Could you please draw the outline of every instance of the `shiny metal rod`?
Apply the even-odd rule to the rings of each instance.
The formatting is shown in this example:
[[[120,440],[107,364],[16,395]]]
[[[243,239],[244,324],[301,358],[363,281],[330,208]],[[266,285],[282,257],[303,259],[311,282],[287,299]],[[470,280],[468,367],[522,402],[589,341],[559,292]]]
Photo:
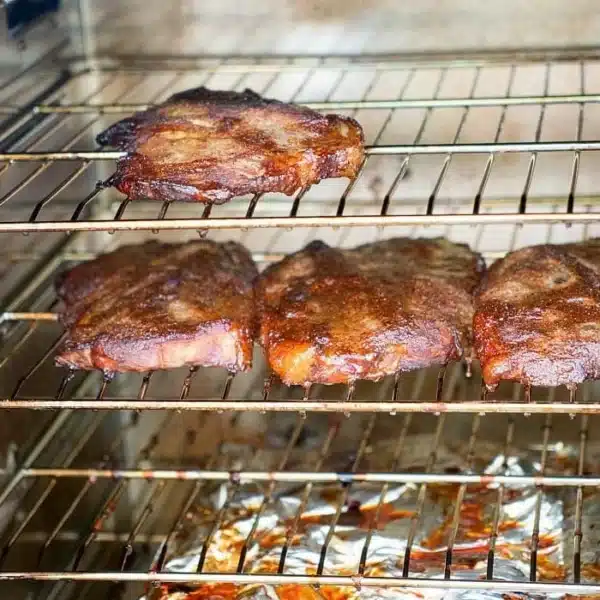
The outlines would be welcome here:
[[[8,321],[58,321],[58,314],[50,312],[5,312],[0,314],[0,323]]]
[[[559,152],[600,150],[600,141],[591,140],[589,141],[510,142],[496,143],[448,144],[387,145],[365,146],[366,155],[398,155],[461,154],[479,154],[517,152]],[[0,153],[0,161],[17,162],[55,161],[104,160],[115,160],[127,156],[127,152],[119,151],[67,151],[59,152]]]
[[[89,231],[196,230],[218,230],[235,229],[310,227],[391,226],[395,225],[422,226],[494,224],[549,223],[597,223],[599,213],[540,213],[437,214],[433,215],[352,215],[336,216],[254,217],[250,219],[243,217],[217,218],[204,219],[200,218],[173,219],[167,220],[153,219],[70,221],[0,222],[0,232],[26,232]]]
[[[435,484],[439,483],[493,485],[493,484],[565,487],[573,486],[600,487],[600,476],[549,476],[543,475],[529,476],[432,473],[374,473],[278,471],[223,471],[188,469],[109,469],[87,468],[30,468],[22,470],[22,477],[41,477],[101,479],[144,479],[193,481],[197,480],[232,481],[239,483],[262,482],[304,483],[310,481],[321,483],[342,483],[346,485],[353,483],[392,483]]]
[[[443,108],[513,106],[560,104],[600,103],[600,94],[567,94],[569,95],[539,96],[521,96],[508,98],[501,96],[462,98],[420,98],[396,100],[365,100],[343,101],[303,102],[297,104],[316,110],[388,109]],[[149,103],[137,103],[89,104],[81,103],[56,105],[42,104],[35,107],[33,112],[44,114],[64,113],[71,114],[85,114],[89,113],[112,114],[125,114],[149,109],[157,105]],[[14,111],[13,107],[0,106],[0,113],[3,109],[7,112]]]
[[[283,402],[250,400],[227,400],[198,398],[189,400],[149,399],[142,400],[115,398],[105,398],[100,401],[93,398],[81,398],[56,400],[48,398],[6,398],[0,399],[0,409],[18,408],[23,409],[54,409],[67,408],[71,409],[114,410],[171,410],[253,412],[257,411],[274,412],[328,412],[369,413],[375,412],[390,413],[404,412],[427,413],[473,413],[506,414],[600,414],[600,403],[549,403],[485,402],[480,401],[468,402],[387,402],[311,400],[287,400]]]
[[[600,593],[600,584],[581,584],[517,582],[456,579],[452,580],[390,577],[363,577],[356,575],[341,576],[319,575],[279,575],[262,573],[248,574],[215,573],[131,572],[112,571],[108,572],[37,572],[16,571],[12,572],[0,572],[0,580],[69,581],[93,581],[154,582],[195,584],[214,583],[281,585],[288,584],[342,586],[358,587],[363,586],[388,588],[389,587],[468,590],[484,590],[489,589],[508,592],[542,592],[556,594],[573,594],[586,595]]]

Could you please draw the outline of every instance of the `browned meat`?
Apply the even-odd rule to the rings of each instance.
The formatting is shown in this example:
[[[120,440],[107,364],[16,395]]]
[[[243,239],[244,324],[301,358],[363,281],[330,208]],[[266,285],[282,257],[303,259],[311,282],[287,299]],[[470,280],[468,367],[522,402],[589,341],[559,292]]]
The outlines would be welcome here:
[[[460,357],[465,350],[470,354],[470,330],[473,312],[472,295],[484,267],[481,258],[467,247],[440,238],[435,240],[397,238],[361,246],[352,250],[334,249],[321,242],[313,242],[299,252],[268,268],[259,279],[257,297],[261,312],[261,339],[272,369],[286,384],[341,383],[361,379],[376,380],[386,375],[446,362]]]
[[[67,329],[67,340],[55,360],[58,365],[84,369],[101,369],[105,371],[142,371],[180,367],[185,365],[222,366],[233,372],[250,368],[257,323],[253,287],[257,270],[247,250],[235,242],[220,244],[206,239],[179,245],[173,245],[150,242],[135,246],[125,246],[92,261],[77,266],[65,274],[57,284],[58,294],[65,304],[61,317]]]
[[[587,379],[600,378],[600,239],[580,244],[534,246],[511,253],[491,267],[476,299],[476,313],[474,319],[474,336],[477,355],[482,365],[484,381],[492,389],[500,380],[510,380],[532,385],[551,386],[565,385],[572,386]]]
[[[281,192],[290,195],[300,188],[316,183],[325,178],[356,176],[364,156],[363,135],[360,126],[353,119],[336,115],[322,115],[310,109],[263,98],[250,90],[241,93],[209,90],[202,87],[175,95],[163,104],[117,123],[98,136],[98,143],[124,149],[130,154],[119,161],[112,183],[131,199],[145,198],[166,201],[172,200],[223,203],[234,196],[262,192]]]

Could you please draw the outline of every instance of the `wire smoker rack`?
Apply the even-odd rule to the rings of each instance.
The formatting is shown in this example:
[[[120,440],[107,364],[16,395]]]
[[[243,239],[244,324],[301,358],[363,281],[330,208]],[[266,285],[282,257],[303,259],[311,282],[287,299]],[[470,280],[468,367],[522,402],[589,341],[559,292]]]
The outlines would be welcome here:
[[[342,226],[361,226],[502,223],[592,223],[596,220],[587,207],[595,206],[594,157],[600,146],[595,117],[600,99],[600,63],[594,55],[585,60],[551,63],[534,56],[529,63],[507,63],[505,58],[411,64],[395,59],[373,61],[338,58],[247,58],[240,61],[183,59],[164,63],[131,59],[126,62],[97,61],[69,66],[67,81],[47,99],[21,110],[10,104],[0,106],[0,111],[18,113],[17,124],[4,135],[18,141],[0,155],[0,175],[4,191],[0,197],[0,231],[164,230]],[[173,203],[130,203],[103,183],[114,167],[112,162],[124,153],[94,148],[94,135],[116,119],[164,99],[178,90],[201,84],[234,90],[250,87],[270,96],[302,103],[317,109],[355,115],[365,127],[368,155],[356,182],[330,181],[300,191],[291,199],[273,193],[239,199],[222,207],[180,206]],[[533,198],[559,200],[561,209],[553,213],[547,206],[531,207]],[[9,210],[35,198],[28,214],[15,215]],[[51,192],[35,193],[35,186],[52,177]]]
[[[294,470],[292,456],[302,429],[313,426],[315,415],[297,418],[284,434],[288,441],[276,452],[276,471],[257,471],[227,461],[224,443],[214,431],[226,431],[214,423],[222,416],[214,415],[206,422],[189,422],[172,410],[158,420],[159,425],[135,453],[122,464],[117,449],[124,438],[137,429],[143,429],[154,413],[126,413],[100,448],[97,442],[98,433],[113,414],[109,411],[87,412],[81,421],[65,410],[52,422],[24,467],[18,470],[0,496],[0,506],[27,482],[32,486],[21,495],[22,517],[11,524],[0,551],[0,580],[22,579],[50,582],[49,597],[57,597],[66,582],[76,583],[105,582],[114,591],[115,583],[162,581],[174,583],[296,584],[457,589],[515,591],[515,582],[494,580],[499,517],[495,516],[483,543],[486,556],[486,579],[465,580],[454,564],[453,548],[463,516],[461,505],[471,486],[496,485],[493,515],[499,515],[509,487],[519,485],[533,492],[535,507],[531,539],[523,540],[531,555],[528,581],[518,583],[520,592],[598,593],[599,587],[586,560],[595,543],[582,536],[582,516],[597,499],[587,491],[600,483],[596,460],[588,455],[589,442],[597,443],[591,416],[581,416],[575,433],[567,416],[506,417],[501,415],[474,416],[466,424],[454,415],[430,415],[421,431],[431,435],[430,453],[424,471],[414,473],[405,463],[403,445],[410,441],[416,424],[413,413],[401,413],[383,418],[374,414],[354,425],[352,419],[328,421],[321,451],[316,453],[314,470],[309,473]],[[334,497],[337,508],[320,555],[325,556],[351,489],[368,482],[379,487],[376,517],[371,521],[355,574],[333,575],[320,570],[314,575],[286,574],[285,559],[295,532],[290,530],[275,573],[248,573],[243,549],[234,573],[205,572],[205,557],[236,490],[248,482],[265,485],[260,506],[267,506],[282,483],[296,482],[306,493],[321,482],[336,484]],[[403,568],[403,577],[373,577],[363,575],[370,537],[390,485],[400,482],[418,486],[406,551],[398,559]],[[460,446],[465,455],[475,451],[482,438],[502,443],[506,456],[524,440],[539,450],[540,474],[536,476],[490,476],[478,471],[462,476],[445,471],[437,459],[442,444],[456,438],[462,430],[463,441]],[[448,521],[453,523],[440,556],[440,579],[419,579],[411,546],[424,526],[425,496],[428,487],[449,484],[457,497]],[[542,570],[541,504],[543,491],[549,488],[572,491],[575,503],[573,537],[560,541],[568,550],[564,575],[558,583]],[[205,547],[194,573],[163,572],[167,551],[189,523],[191,506],[209,493],[213,482],[225,483],[228,500],[215,515],[201,543]],[[361,470],[369,460],[371,443],[386,432],[394,432],[395,446],[385,473],[366,473]],[[569,475],[544,475],[551,451],[564,444],[576,449]],[[33,525],[45,503],[58,503],[59,509],[49,531],[37,531]],[[40,457],[45,445],[71,439],[71,445],[49,467]],[[11,556],[26,551],[31,556],[32,572],[7,571]],[[71,530],[72,516],[91,495],[94,499],[93,508],[87,507],[86,528]],[[186,433],[169,453],[179,467],[149,468],[165,460],[165,447],[182,428]],[[213,429],[211,451],[198,456],[198,441]],[[134,510],[130,521],[115,530],[111,515]],[[52,552],[67,546],[68,560],[56,567]],[[254,529],[239,546],[248,550],[256,542]],[[344,471],[339,467],[339,447],[344,448],[347,465]],[[144,493],[132,493],[133,485],[142,481]],[[347,439],[353,440],[354,454],[348,454]],[[132,509],[129,503],[134,496],[137,500]],[[84,586],[76,589],[84,598]]]
[[[429,413],[526,413],[595,414],[600,412],[596,382],[583,383],[577,390],[534,388],[524,388],[518,384],[502,383],[494,393],[488,393],[483,385],[477,363],[471,367],[461,363],[388,377],[381,383],[359,382],[354,385],[286,387],[271,374],[260,351],[256,350],[252,372],[235,374],[212,368],[177,369],[169,372],[168,385],[162,385],[163,374],[159,372],[140,374],[117,374],[110,378],[100,373],[87,373],[55,368],[53,364],[55,351],[65,337],[57,321],[57,301],[52,283],[60,271],[74,262],[93,258],[97,252],[78,250],[78,238],[71,238],[36,272],[25,268],[25,286],[4,307],[0,320],[4,335],[0,358],[0,407],[7,409],[83,409],[180,410],[197,412],[224,411],[306,412],[387,413],[406,411]],[[284,254],[273,247],[278,243],[285,248],[292,232],[278,232],[268,244],[263,238],[263,252],[254,255],[259,265],[279,260]],[[553,225],[542,230],[518,232],[514,227],[510,235],[512,245],[521,237],[524,244],[537,232],[539,242],[552,241]],[[480,225],[472,232],[474,248],[480,247],[490,230],[490,225]],[[239,239],[250,247],[257,244],[251,232],[241,232]],[[121,237],[108,235],[109,244],[100,247],[107,250],[122,243]],[[344,241],[344,231],[331,233],[329,241],[335,243]],[[20,261],[26,264],[38,256],[25,253]],[[362,242],[371,238],[360,234]],[[375,232],[372,237],[377,238],[382,232]]]
[[[461,364],[350,387],[287,388],[271,378],[258,355],[251,373],[234,376],[212,369],[116,376],[111,382],[97,374],[62,373],[51,362],[60,338],[51,283],[60,269],[123,242],[128,234],[209,231],[216,240],[234,230],[261,263],[273,261],[317,235],[347,245],[387,235],[442,235],[469,242],[491,260],[516,247],[538,242],[586,239],[598,234],[596,164],[599,143],[600,56],[592,52],[582,58],[529,55],[518,62],[506,56],[470,57],[455,61],[309,57],[96,61],[93,65],[68,63],[67,75],[48,96],[24,108],[8,103],[0,106],[12,123],[0,135],[0,232],[67,232],[72,235],[43,263],[34,247],[25,249],[18,261],[24,274],[21,288],[1,306],[0,407],[7,409],[46,409],[34,442],[0,493],[0,511],[19,505],[0,542],[0,581],[16,583],[15,592],[31,593],[18,581],[37,582],[40,598],[86,597],[123,583],[130,598],[147,582],[199,583],[214,582],[433,588],[584,594],[600,593],[595,577],[587,577],[582,553],[591,543],[582,533],[582,517],[593,498],[586,495],[600,485],[600,474],[586,460],[595,415],[600,412],[596,383],[584,384],[576,393],[506,385],[484,398],[477,368],[468,379]],[[249,481],[265,486],[264,504],[276,486],[292,482],[304,487],[320,483],[339,486],[332,536],[350,486],[376,485],[383,491],[396,482],[419,486],[419,500],[431,484],[452,484],[458,495],[451,523],[459,523],[462,500],[471,486],[498,485],[494,512],[499,515],[506,486],[523,485],[536,491],[536,519],[530,541],[531,564],[527,583],[494,580],[496,521],[489,533],[486,579],[466,581],[454,567],[455,526],[445,550],[441,579],[420,579],[411,570],[411,544],[422,525],[423,501],[417,500],[401,578],[366,577],[359,566],[352,574],[291,575],[285,571],[285,554],[278,573],[247,573],[242,562],[235,573],[168,573],[163,570],[167,550],[185,523],[189,508],[215,483],[232,489]],[[289,198],[273,194],[235,200],[221,207],[128,202],[104,184],[119,153],[96,150],[93,137],[117,118],[163,99],[178,90],[200,84],[231,89],[250,87],[268,95],[358,117],[367,132],[368,157],[355,184],[330,180]],[[466,434],[470,446],[490,435],[509,448],[517,437],[539,436],[541,473],[529,476],[445,473],[435,460],[440,441]],[[264,411],[292,421],[276,467],[268,471],[217,460],[226,438],[212,439],[200,453],[194,446],[216,419],[244,420]],[[539,581],[540,503],[543,489],[572,490],[576,497],[571,557],[566,582]],[[426,468],[411,472],[396,456],[382,471],[367,470],[362,464],[381,427],[393,430],[400,449],[413,426],[431,430],[434,443]],[[311,471],[290,469],[290,458],[302,429],[318,417],[318,412],[351,414],[351,418],[326,423],[324,451]],[[564,443],[578,448],[575,468],[562,475],[544,473],[550,446]],[[332,457],[338,437],[352,440],[353,464],[341,470]],[[25,568],[15,559],[24,553],[31,557]],[[210,530],[219,530],[218,514]]]

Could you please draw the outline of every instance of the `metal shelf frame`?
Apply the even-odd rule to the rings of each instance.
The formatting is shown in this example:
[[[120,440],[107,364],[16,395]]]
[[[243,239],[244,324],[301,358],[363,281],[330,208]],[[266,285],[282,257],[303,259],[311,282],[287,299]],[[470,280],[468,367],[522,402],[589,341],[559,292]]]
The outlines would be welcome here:
[[[586,133],[585,111],[600,104],[600,90],[589,89],[586,73],[600,60],[600,50],[576,51],[449,56],[277,57],[120,57],[87,62],[71,57],[61,65],[69,75],[50,95],[26,108],[0,103],[0,114],[9,116],[10,128],[0,132],[0,143],[8,138],[11,148],[0,147],[0,233],[66,232],[73,235],[0,311],[0,377],[13,370],[18,381],[0,392],[0,409],[56,410],[49,425],[0,490],[0,511],[21,493],[21,513],[12,517],[0,540],[0,581],[46,582],[39,597],[58,598],[73,584],[70,597],[83,597],[86,584],[174,583],[190,585],[212,583],[406,588],[584,595],[600,594],[600,582],[582,582],[582,524],[590,493],[600,488],[600,471],[586,462],[600,400],[594,383],[582,385],[577,391],[524,389],[516,385],[486,395],[476,368],[468,378],[464,364],[389,378],[363,391],[360,384],[327,390],[317,385],[302,390],[285,388],[258,364],[248,376],[198,369],[176,374],[167,392],[153,393],[158,372],[110,378],[53,370],[52,358],[63,337],[57,333],[56,299],[48,285],[66,264],[92,258],[96,252],[78,249],[74,242],[87,232],[244,230],[301,228],[414,227],[474,225],[481,240],[492,225],[511,225],[510,242],[486,257],[493,258],[513,249],[520,227],[542,225],[548,241],[561,224],[580,226],[582,239],[599,220],[600,193],[579,190],[587,159],[600,149],[600,141]],[[139,215],[136,204],[119,196],[111,202],[105,180],[89,176],[124,154],[91,147],[94,132],[109,121],[158,103],[194,78],[195,85],[214,83],[213,77],[229,77],[229,88],[240,89],[263,77],[259,92],[268,96],[290,74],[301,77],[285,100],[297,101],[318,110],[378,115],[379,121],[369,131],[368,155],[357,181],[346,184],[321,211],[308,188],[287,199],[258,195],[222,207],[190,206],[191,216],[171,216],[179,208],[168,203],[138,203],[153,216]],[[256,540],[256,527],[250,529],[235,573],[208,572],[204,563],[234,489],[249,482],[264,489],[259,511],[271,503],[276,484],[291,483],[300,486],[304,504],[313,485],[326,484],[336,487],[335,514],[320,552],[323,562],[351,486],[374,485],[382,490],[356,572],[328,576],[320,565],[315,575],[286,574],[286,559],[302,508],[301,504],[283,547],[276,573],[248,573],[246,552]],[[180,424],[182,458],[193,445],[201,420],[221,415],[234,420],[255,413],[293,413],[294,425],[274,467],[266,471],[247,464],[222,464],[219,459],[226,440],[222,438],[192,464],[161,465],[160,445],[167,442],[169,427]],[[462,417],[470,424],[468,452],[474,451],[482,426],[495,418],[499,422],[507,456],[518,428],[539,431],[540,471],[534,475],[487,474],[476,468],[464,473],[448,473],[437,464],[438,452],[449,423]],[[377,577],[365,573],[365,556],[390,484],[414,485],[419,491],[399,577]],[[527,581],[499,581],[494,570],[500,513],[507,487],[523,486],[536,492],[535,524],[527,546],[531,559]],[[574,538],[563,542],[573,548],[566,581],[538,581],[541,493],[546,489],[575,493]],[[411,550],[422,525],[426,490],[437,483],[453,486],[457,493],[449,539],[442,553],[443,577],[422,579],[413,572]],[[484,485],[496,490],[484,579],[464,579],[453,551],[466,492]],[[227,490],[225,505],[213,518],[195,574],[165,572],[166,558],[194,505],[217,483]],[[293,470],[290,459],[305,423],[329,412],[325,440],[312,469]],[[567,192],[548,201],[531,193],[543,156],[568,155]],[[416,419],[430,420],[435,442],[424,467],[413,471],[402,464],[402,450]],[[550,444],[561,439],[559,426],[578,433],[576,465],[567,475],[546,472]],[[519,192],[508,199],[487,197],[490,181],[505,156],[525,160],[526,168],[519,172]],[[389,464],[381,471],[370,471],[364,463],[378,426],[393,421],[397,433]],[[452,204],[447,187],[461,156],[483,157],[483,166],[472,176],[474,193]],[[335,468],[332,448],[351,419],[364,419],[348,468]],[[393,160],[391,176],[367,203],[352,205],[371,165]],[[575,130],[569,139],[545,139],[550,110],[561,105],[576,109]],[[513,140],[503,137],[511,108],[536,108],[531,137]],[[399,200],[404,178],[430,157],[436,158],[433,175],[415,198]],[[464,139],[470,117],[479,109],[497,109],[495,125],[481,142]],[[109,516],[140,482],[147,484],[147,495],[133,506],[131,522],[116,528]],[[512,87],[520,71],[530,64],[543,69],[542,92],[519,94]],[[488,69],[507,69],[506,89],[492,94],[480,94],[477,87]],[[396,119],[410,110],[419,116],[411,139],[388,140]],[[570,91],[551,91],[552,69],[565,63],[578,74]],[[459,115],[446,139],[426,134],[439,112],[453,110]],[[118,451],[125,439],[155,417],[137,452],[124,457]],[[430,95],[409,94],[411,83],[425,70],[438,75]],[[471,77],[459,96],[443,96],[444,81],[460,71]],[[359,72],[368,82],[354,98],[340,93],[345,77]],[[24,548],[38,551],[31,570],[13,568],[10,560]],[[394,94],[374,96],[380,78],[398,76],[404,82]],[[66,502],[47,528],[39,531],[38,518],[46,505]],[[302,93],[329,71],[335,73],[330,86],[309,99]],[[96,438],[115,414],[123,418],[101,447]],[[259,247],[254,258],[262,263],[281,259],[282,252]],[[62,563],[51,560],[59,544],[72,544],[72,551]],[[93,74],[96,86],[82,95],[76,82]],[[49,450],[63,435],[69,444],[60,455]],[[104,492],[91,508],[83,505],[98,487]],[[198,394],[199,383],[210,378],[214,392]],[[73,515],[84,513],[85,526],[73,529]],[[68,194],[83,182],[86,192],[75,200]],[[50,186],[43,178],[65,166]],[[276,215],[263,216],[262,210],[277,203]],[[43,381],[44,393],[29,391]],[[20,258],[26,262],[38,260],[34,254]]]
[[[581,525],[586,503],[595,501],[584,492],[600,486],[600,472],[584,473],[584,469],[595,468],[586,459],[590,418],[584,414],[577,419],[580,432],[575,474],[571,476],[545,475],[550,445],[560,440],[560,417],[549,414],[532,424],[524,417],[510,419],[505,426],[504,445],[507,455],[514,444],[515,430],[527,428],[530,436],[539,437],[540,475],[524,476],[446,473],[437,464],[442,439],[453,436],[449,415],[439,414],[431,425],[434,441],[426,468],[417,472],[402,472],[402,450],[414,419],[414,414],[399,412],[394,416],[400,431],[387,473],[368,473],[361,470],[366,448],[372,443],[376,424],[381,423],[379,414],[369,415],[360,438],[356,440],[354,458],[348,472],[328,471],[333,443],[343,433],[344,421],[331,422],[313,470],[309,472],[290,470],[287,464],[306,420],[299,417],[277,462],[277,471],[265,472],[240,469],[214,468],[220,455],[220,444],[202,461],[204,469],[149,469],[106,468],[101,465],[113,463],[115,459],[99,456],[107,449],[98,449],[99,468],[74,468],[72,464],[111,412],[101,411],[88,416],[87,423],[73,439],[73,450],[53,468],[32,466],[42,461],[39,447],[27,467],[19,469],[0,498],[0,507],[21,482],[29,479],[42,485],[42,492],[32,489],[23,501],[28,508],[23,519],[12,524],[0,550],[0,567],[12,552],[18,552],[21,544],[42,543],[38,567],[51,548],[63,538],[74,541],[76,550],[68,565],[61,571],[36,570],[25,572],[0,570],[0,581],[19,580],[54,582],[56,586],[66,582],[155,582],[197,584],[224,582],[242,585],[250,583],[272,585],[295,584],[361,587],[396,587],[478,590],[489,589],[515,591],[515,582],[494,579],[495,554],[493,541],[498,535],[498,519],[494,520],[488,539],[487,576],[483,579],[465,579],[453,566],[453,547],[456,542],[457,528],[452,528],[444,549],[440,551],[445,576],[433,579],[415,577],[411,565],[411,547],[422,523],[425,493],[428,486],[451,483],[458,496],[451,513],[452,523],[460,522],[461,508],[468,486],[485,484],[496,490],[494,514],[499,514],[507,487],[522,486],[538,491],[536,517],[531,539],[525,544],[531,553],[529,581],[518,581],[519,590],[528,592],[590,594],[600,589],[600,583],[582,583]],[[389,485],[394,482],[410,482],[419,488],[407,547],[399,562],[404,564],[402,577],[381,577],[365,574],[365,563],[370,536],[366,537],[361,560],[355,574],[327,575],[321,571],[313,575],[287,574],[285,570],[286,555],[297,524],[290,530],[279,560],[277,573],[245,572],[245,560],[241,559],[235,573],[206,572],[204,552],[195,572],[177,573],[163,571],[167,552],[191,507],[211,481],[219,481],[228,486],[227,502],[215,515],[203,542],[206,552],[213,541],[214,532],[220,528],[233,490],[247,482],[262,482],[266,486],[262,505],[268,504],[277,482],[299,483],[305,495],[318,483],[338,484],[337,515],[329,527],[334,532],[349,489],[367,482],[381,486],[376,516],[370,524],[370,532],[375,528]],[[569,580],[561,582],[537,581],[541,491],[549,486],[561,490],[572,489],[576,494],[574,538],[563,543],[574,545]],[[119,570],[93,571],[79,568],[88,552],[107,543],[124,550],[150,544],[154,550],[147,555],[148,570],[136,570],[125,560]],[[123,497],[124,491],[135,479],[145,480],[153,487],[130,531],[111,532],[106,518]],[[53,501],[55,487],[67,478],[79,482],[79,489],[51,532],[44,534],[26,529],[45,502]],[[91,517],[89,530],[73,533],[64,529],[68,518],[78,507],[87,493],[103,481],[109,485],[109,492]],[[168,425],[176,425],[176,412],[170,411],[132,462],[151,460],[168,432]],[[160,535],[150,525],[153,511],[169,506],[172,496],[179,499],[168,513],[168,525]],[[471,420],[467,454],[475,449],[485,417],[475,414]],[[140,426],[132,411],[130,420],[114,431],[110,448],[115,448],[127,432]],[[68,429],[75,417],[66,410],[59,426]],[[241,545],[247,549],[253,542],[254,530]],[[321,548],[321,556],[326,556],[328,542]]]
[[[35,186],[40,176],[62,162],[72,164],[71,171],[25,215],[5,219],[0,214],[0,232],[176,230],[192,229],[221,230],[247,228],[314,227],[360,227],[375,226],[501,223],[572,223],[593,222],[596,216],[582,211],[577,189],[583,157],[600,150],[600,140],[586,139],[584,123],[585,108],[600,104],[600,93],[587,93],[585,75],[588,65],[583,58],[571,63],[579,72],[580,83],[570,93],[552,94],[549,90],[552,68],[558,63],[540,62],[545,55],[517,57],[508,63],[506,54],[486,58],[460,57],[448,62],[405,62],[392,57],[375,61],[363,61],[350,57],[329,57],[273,59],[249,56],[236,63],[232,58],[149,61],[131,59],[123,62],[96,60],[93,65],[71,63],[71,83],[91,72],[106,78],[100,88],[79,101],[76,95],[55,94],[55,98],[29,106],[32,127],[26,147],[0,153],[0,182],[16,167],[31,164],[36,167],[0,195],[0,209],[14,207],[16,198],[38,193]],[[91,217],[89,211],[107,191],[105,181],[96,183],[85,197],[73,207],[59,200],[97,163],[115,161],[125,153],[98,149],[74,149],[106,115],[114,119],[146,108],[170,95],[192,73],[201,72],[200,83],[210,84],[215,76],[233,75],[232,88],[241,90],[251,78],[262,74],[268,78],[258,91],[268,95],[290,73],[302,73],[301,82],[288,98],[322,111],[341,111],[353,115],[362,110],[382,115],[379,127],[368,133],[367,158],[356,181],[348,183],[338,197],[329,199],[338,206],[333,213],[305,216],[301,209],[309,200],[311,189],[301,189],[288,201],[289,209],[274,216],[260,216],[260,209],[268,199],[261,194],[238,202],[227,215],[216,215],[213,206],[199,206],[186,218],[168,217],[172,203],[132,203],[121,197],[113,215],[102,212]],[[540,155],[571,154],[570,182],[564,208],[556,213],[529,209],[536,204],[530,193]],[[529,163],[515,212],[486,211],[486,188],[500,157],[509,154],[526,157]],[[485,166],[477,176],[476,192],[471,199],[465,198],[460,211],[444,210],[444,187],[453,172],[452,158],[468,155],[486,157]],[[396,196],[404,178],[417,157],[434,157],[441,162],[432,186],[414,201],[422,206],[413,214],[406,214]],[[388,156],[402,159],[388,187],[358,214],[348,208],[370,165]],[[547,108],[557,106],[578,106],[578,123],[572,139],[545,140],[543,133],[547,120]],[[531,140],[502,140],[508,109],[519,107],[538,107],[537,127]],[[143,88],[157,75],[173,77],[144,102],[127,102],[131,87],[111,102],[106,102],[105,89],[126,77],[137,78],[132,88]],[[464,141],[465,125],[475,109],[500,109],[496,130],[483,141]],[[416,136],[410,142],[382,143],[390,133],[391,122],[405,111],[422,111]],[[449,141],[425,141],[426,129],[438,113],[449,110],[461,110],[461,117]],[[543,94],[515,94],[512,86],[520,68],[535,64],[544,69]],[[477,85],[486,71],[504,65],[510,72],[504,94],[478,96]],[[355,99],[337,99],[338,91],[346,75],[365,70],[370,82]],[[417,75],[428,69],[440,74],[431,96],[410,97],[409,91]],[[333,69],[338,73],[330,90],[323,90],[323,98],[305,102],[301,95],[320,75]],[[459,96],[441,97],[444,81],[460,70],[472,79],[469,92]],[[405,80],[401,90],[392,98],[370,97],[383,77],[396,73]],[[41,150],[40,145],[81,117],[92,117],[83,127],[67,137],[57,147]],[[125,214],[136,204],[145,204],[149,211],[156,205],[156,217]],[[52,117],[53,123],[48,130],[36,125],[40,115]],[[44,210],[60,205],[59,217],[44,218]],[[9,114],[17,108],[0,104],[0,111]],[[595,195],[584,200],[595,207],[599,202]]]

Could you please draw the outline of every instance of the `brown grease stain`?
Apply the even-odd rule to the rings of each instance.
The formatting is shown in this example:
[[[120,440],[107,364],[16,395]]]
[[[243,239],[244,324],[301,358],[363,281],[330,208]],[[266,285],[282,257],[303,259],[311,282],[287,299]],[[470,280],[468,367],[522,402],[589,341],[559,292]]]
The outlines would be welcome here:
[[[593,563],[589,563],[581,566],[581,574],[582,578],[596,580],[600,580],[600,565]],[[600,598],[600,595],[594,597]]]
[[[239,586],[228,583],[221,583],[217,584],[205,584],[192,592],[188,595],[187,600],[231,600],[235,599],[239,590]]]
[[[359,525],[360,529],[384,529],[387,524],[392,521],[404,519],[410,519],[416,516],[416,512],[411,510],[403,510],[395,509],[391,503],[386,503],[381,506],[377,515],[377,506],[362,507],[359,509],[361,517]]]
[[[346,589],[330,586],[322,586],[318,592],[312,587],[303,585],[291,584],[290,585],[278,586],[276,590],[280,600],[346,600],[350,597],[350,593]]]

